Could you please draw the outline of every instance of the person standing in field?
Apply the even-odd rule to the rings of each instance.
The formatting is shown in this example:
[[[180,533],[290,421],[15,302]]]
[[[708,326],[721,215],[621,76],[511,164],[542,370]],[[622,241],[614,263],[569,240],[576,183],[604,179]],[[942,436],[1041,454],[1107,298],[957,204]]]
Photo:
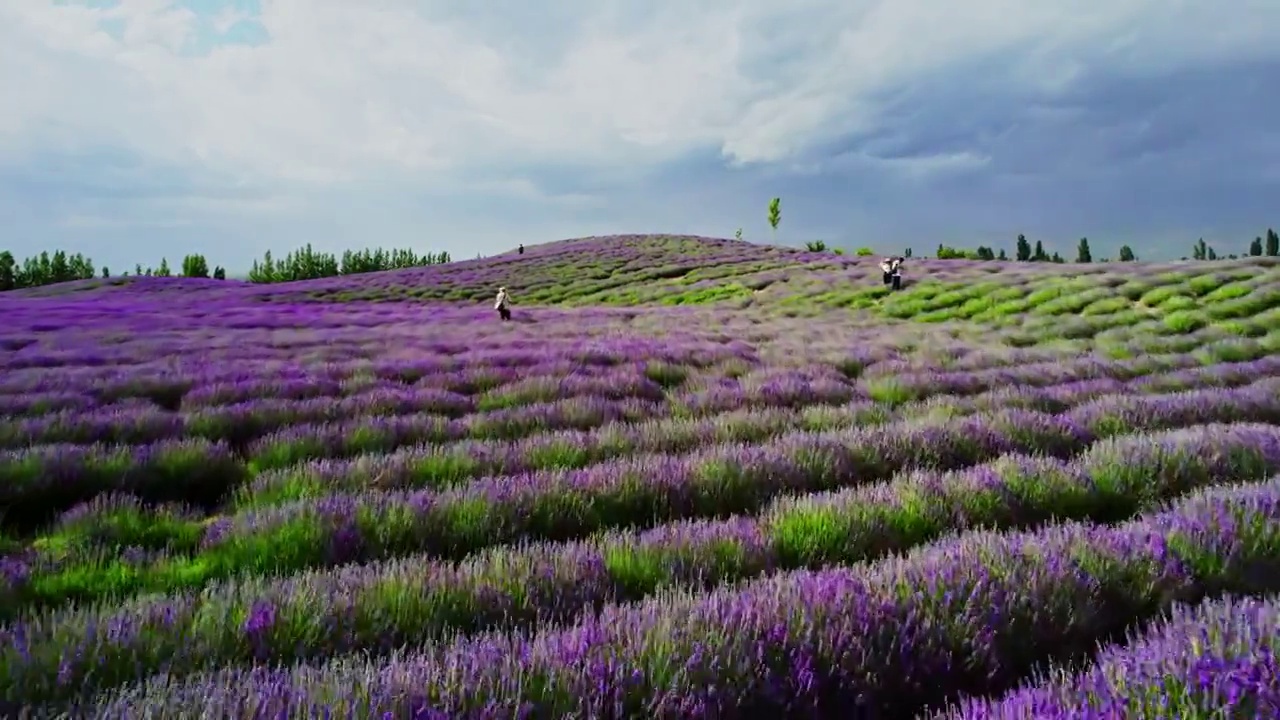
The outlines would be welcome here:
[[[498,312],[501,320],[506,321],[511,320],[511,314],[509,308],[509,296],[505,287],[500,287],[496,299],[495,308]]]
[[[883,275],[883,285],[890,285],[893,270],[894,258],[889,258],[885,257],[880,264]]]
[[[523,255],[525,250],[523,244],[520,244],[518,248],[518,253],[519,255]]]
[[[904,257],[898,257],[893,259],[890,270],[889,277],[891,283],[892,289],[896,291],[901,289],[902,279],[902,267],[905,261]]]

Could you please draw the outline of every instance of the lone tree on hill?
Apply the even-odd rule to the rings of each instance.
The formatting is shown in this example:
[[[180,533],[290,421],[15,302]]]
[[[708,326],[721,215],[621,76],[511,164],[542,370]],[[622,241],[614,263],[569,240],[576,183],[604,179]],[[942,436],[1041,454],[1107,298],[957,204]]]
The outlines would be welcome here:
[[[1131,262],[1136,261],[1136,257],[1131,247],[1127,245],[1122,245],[1119,251],[1119,261],[1124,262]]]
[[[1265,254],[1271,257],[1280,256],[1280,236],[1272,229],[1267,230],[1265,245]]]
[[[1264,245],[1262,237],[1258,236],[1251,243],[1249,249],[1249,255],[1256,257],[1264,255]]]
[[[774,241],[776,245],[776,232],[781,219],[780,202],[780,198],[775,197],[769,202],[767,219],[772,229]]]

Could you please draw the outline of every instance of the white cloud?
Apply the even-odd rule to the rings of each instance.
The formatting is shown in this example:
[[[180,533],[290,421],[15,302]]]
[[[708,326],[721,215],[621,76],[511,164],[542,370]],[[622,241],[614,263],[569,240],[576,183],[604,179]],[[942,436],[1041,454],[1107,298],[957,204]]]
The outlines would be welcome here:
[[[1181,182],[1173,198],[1205,198],[1203,226],[1218,223],[1236,197],[1261,206],[1248,191],[1205,193],[1187,178],[1218,187],[1222,176],[1274,181],[1280,132],[1261,130],[1268,106],[1207,107],[1206,98],[1237,104],[1247,90],[1219,81],[1241,63],[1280,59],[1269,30],[1280,26],[1280,3],[1273,0],[804,0],[776,4],[755,0],[561,0],[550,4],[429,0],[262,0],[260,12],[243,2],[208,3],[126,0],[107,7],[43,0],[0,1],[0,182],[0,216],[21,218],[33,248],[46,227],[57,238],[130,237],[128,227],[161,229],[136,236],[167,252],[176,237],[235,237],[240,253],[271,243],[311,242],[377,242],[365,228],[417,242],[427,225],[448,237],[503,237],[535,227],[548,234],[656,229],[731,233],[769,197],[798,190],[792,229],[807,216],[826,237],[875,221],[877,232],[921,222],[924,215],[984,208],[995,218],[1022,207],[1027,216],[1090,223],[1078,201],[1087,189],[1105,213],[1135,212],[1119,201],[1136,183]],[[1200,73],[1184,103],[1161,80],[1178,73]],[[966,231],[1007,233],[1003,220],[981,217]],[[961,199],[936,194],[947,183],[968,193]],[[1131,83],[1150,96],[1123,102]],[[716,179],[681,176],[687,166]],[[734,171],[707,170],[714,160]]]
[[[929,76],[1001,56],[998,82],[1036,92],[1067,87],[1088,67],[1108,62],[1112,71],[1204,62],[1274,50],[1262,29],[1280,27],[1280,3],[1258,0],[1219,2],[1025,0],[810,0],[785,4],[715,0],[635,4],[571,2],[557,10],[544,45],[532,45],[526,28],[503,21],[501,9],[473,16],[449,4],[390,0],[264,0],[259,18],[270,39],[260,46],[230,45],[196,57],[182,51],[204,23],[221,34],[247,17],[232,7],[204,19],[165,0],[126,0],[108,10],[24,0],[0,6],[0,78],[9,101],[0,110],[0,146],[9,157],[36,142],[124,146],[150,157],[287,182],[324,184],[391,173],[443,178],[467,166],[557,162],[603,166],[651,165],[699,148],[718,148],[733,162],[790,161],[818,142],[877,126],[885,95]],[[108,20],[124,24],[116,37],[101,28]]]

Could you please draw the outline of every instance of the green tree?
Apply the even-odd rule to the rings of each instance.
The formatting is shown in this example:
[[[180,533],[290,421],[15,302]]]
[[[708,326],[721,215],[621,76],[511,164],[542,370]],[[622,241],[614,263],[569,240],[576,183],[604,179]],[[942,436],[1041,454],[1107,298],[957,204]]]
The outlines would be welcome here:
[[[1023,234],[1019,234],[1016,241],[1015,256],[1017,261],[1024,262],[1030,261],[1032,257],[1032,249],[1030,243]]]
[[[1192,259],[1197,260],[1204,260],[1208,259],[1208,248],[1204,239],[1201,237],[1193,247]]]
[[[36,287],[50,284],[54,275],[49,253],[46,251],[41,253],[38,259],[38,273],[37,280],[31,283],[30,287]]]
[[[216,266],[214,270],[212,275],[213,279],[220,280],[225,280],[226,278],[225,269],[221,266]]]
[[[17,264],[13,255],[8,251],[0,251],[0,291],[5,291],[12,290],[17,288]]]
[[[856,255],[859,257],[863,257],[872,256],[876,253],[869,247],[861,247],[856,250]]]
[[[1258,236],[1251,242],[1249,249],[1249,255],[1256,257],[1264,255],[1264,245],[1262,237]]]
[[[70,255],[67,259],[68,273],[71,279],[81,280],[94,278],[96,274],[92,260],[80,253]]]
[[[167,278],[172,276],[171,270],[167,262],[167,258],[162,258],[160,264],[154,273],[154,277],[163,277]]]
[[[46,282],[50,284],[64,282],[73,279],[70,270],[67,259],[67,254],[63,251],[59,250],[54,252],[50,264],[49,275]]]
[[[104,265],[101,270],[101,277],[105,279],[110,277],[110,272],[108,267]]]
[[[250,270],[249,277],[250,281],[256,283],[271,283],[276,281],[275,264],[271,253],[269,250],[265,252],[261,261],[255,261]]]
[[[1032,261],[1037,262],[1045,262],[1050,259],[1044,249],[1041,241],[1036,241],[1033,254],[1032,255]]]
[[[1119,261],[1124,262],[1131,262],[1136,261],[1136,256],[1130,246],[1123,244],[1119,250]]]
[[[776,245],[776,232],[781,219],[780,198],[775,197],[769,202],[767,219],[771,227],[773,234],[773,239]]]
[[[203,255],[197,254],[191,254],[184,257],[182,263],[182,275],[186,277],[197,278],[209,278],[209,270],[207,262]]]
[[[1001,261],[1007,261],[1008,259],[1006,251],[1002,248],[998,251],[997,259]]]
[[[1265,247],[1265,254],[1271,257],[1280,256],[1280,237],[1273,229],[1268,229],[1266,234]]]
[[[1091,252],[1087,238],[1082,237],[1079,242],[1077,252],[1076,263],[1091,263],[1093,260]]]

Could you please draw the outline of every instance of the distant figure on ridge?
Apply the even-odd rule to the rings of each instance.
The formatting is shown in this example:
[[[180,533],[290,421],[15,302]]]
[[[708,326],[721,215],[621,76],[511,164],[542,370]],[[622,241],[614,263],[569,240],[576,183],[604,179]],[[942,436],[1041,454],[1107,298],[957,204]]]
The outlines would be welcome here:
[[[518,248],[518,254],[523,255],[524,253],[524,248],[523,244],[520,244]]]
[[[498,312],[501,320],[506,321],[511,320],[511,314],[508,307],[509,301],[509,296],[505,287],[500,287],[496,299],[495,308]]]

